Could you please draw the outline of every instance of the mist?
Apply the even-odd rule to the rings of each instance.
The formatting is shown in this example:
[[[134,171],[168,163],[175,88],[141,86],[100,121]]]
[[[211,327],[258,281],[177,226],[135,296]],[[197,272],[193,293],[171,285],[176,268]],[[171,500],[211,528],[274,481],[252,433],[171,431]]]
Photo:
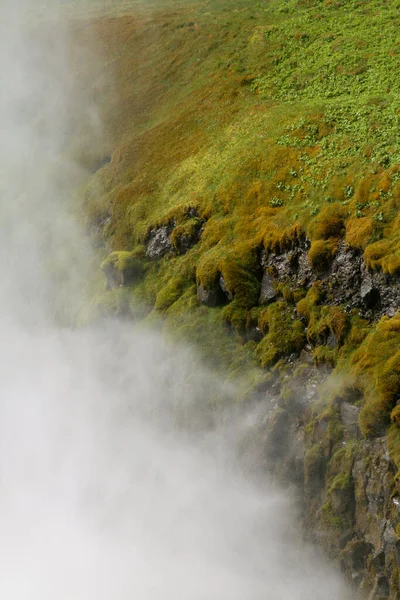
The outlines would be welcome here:
[[[0,369],[0,560],[1,564],[0,595],[5,600],[95,599],[270,600],[343,599],[347,593],[341,580],[300,540],[291,499],[263,478],[256,483],[241,469],[235,442],[248,425],[233,414],[221,425],[207,427],[209,394],[221,385],[186,347],[172,347],[157,331],[113,321],[79,329],[68,327],[61,318],[58,298],[61,285],[64,311],[74,313],[81,304],[84,285],[94,261],[89,244],[74,217],[75,191],[89,175],[68,156],[68,140],[83,121],[97,142],[102,134],[96,107],[87,102],[68,60],[68,30],[59,19],[49,27],[32,17],[34,2],[2,2],[0,7],[2,30],[0,61],[2,87],[0,97],[1,156],[0,171],[2,293],[0,299],[1,352]]]

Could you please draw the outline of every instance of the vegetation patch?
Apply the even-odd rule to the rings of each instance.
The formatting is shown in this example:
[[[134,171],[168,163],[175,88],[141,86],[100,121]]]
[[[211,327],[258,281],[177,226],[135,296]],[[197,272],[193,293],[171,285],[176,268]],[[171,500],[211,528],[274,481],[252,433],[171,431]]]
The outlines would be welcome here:
[[[205,359],[236,374],[247,369],[251,380],[257,380],[257,365],[267,368],[298,353],[310,343],[315,365],[335,367],[334,374],[348,373],[366,398],[359,418],[364,436],[373,436],[385,432],[398,399],[398,315],[372,324],[350,306],[334,305],[325,279],[342,241],[363,254],[367,267],[392,277],[400,274],[400,152],[397,66],[400,59],[398,39],[400,3],[381,0],[334,2],[263,1],[233,0],[226,11],[226,1],[184,3],[168,0],[161,5],[155,1],[136,7],[135,13],[99,18],[73,28],[76,39],[94,43],[102,58],[96,70],[97,98],[106,128],[108,148],[100,152],[112,160],[100,163],[84,191],[85,223],[111,252],[102,265],[111,289],[99,290],[94,303],[99,311],[133,315],[135,303],[145,307],[147,318],[158,318],[168,332],[194,341]],[[315,276],[320,277],[308,290],[286,281],[275,286],[277,295],[267,307],[258,306],[262,277],[261,256],[293,251],[309,237],[311,245],[307,256]],[[171,255],[152,262],[145,259],[150,232],[170,223]],[[225,288],[226,306],[211,308],[198,305],[197,284],[208,290],[222,283]],[[85,85],[93,76],[72,52],[73,67]],[[332,424],[331,440],[341,438],[336,406],[327,415]],[[81,144],[78,151],[85,165],[85,147]]]

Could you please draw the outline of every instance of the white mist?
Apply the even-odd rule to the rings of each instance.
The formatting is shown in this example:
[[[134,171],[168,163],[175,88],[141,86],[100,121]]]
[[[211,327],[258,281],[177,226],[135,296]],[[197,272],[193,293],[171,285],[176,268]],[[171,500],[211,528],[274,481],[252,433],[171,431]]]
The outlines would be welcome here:
[[[34,4],[11,1],[1,3],[0,74],[2,83],[0,98],[0,258],[1,280],[0,313],[0,597],[5,600],[134,600],[339,600],[347,594],[338,578],[296,539],[289,502],[265,484],[261,489],[248,481],[235,466],[234,451],[218,431],[189,436],[175,426],[176,409],[188,405],[188,394],[207,405],[200,386],[190,382],[195,359],[184,350],[172,348],[154,332],[132,329],[125,323],[106,323],[98,330],[71,331],[55,327],[51,269],[60,267],[70,283],[67,300],[72,310],[91,254],[68,212],[71,191],[81,179],[80,170],[66,160],[59,165],[77,110],[83,115],[94,115],[93,107],[83,105],[82,95],[67,67],[68,41],[59,28],[41,37],[31,17],[25,18]],[[197,364],[198,381],[208,377]]]

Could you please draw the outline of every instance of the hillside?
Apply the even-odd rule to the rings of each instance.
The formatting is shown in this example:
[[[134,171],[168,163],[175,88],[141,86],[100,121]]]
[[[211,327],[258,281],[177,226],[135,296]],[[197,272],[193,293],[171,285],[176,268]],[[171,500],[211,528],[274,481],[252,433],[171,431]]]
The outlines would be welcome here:
[[[78,150],[93,172],[84,194],[84,221],[98,247],[105,279],[92,302],[93,316],[111,313],[134,319],[160,320],[166,333],[195,344],[206,362],[225,373],[227,380],[240,376],[237,400],[267,393],[277,402],[265,428],[270,432],[263,451],[280,482],[298,485],[304,508],[304,525],[350,577],[358,588],[377,598],[398,598],[400,537],[400,409],[400,117],[398,68],[400,61],[400,3],[396,0],[276,0],[133,4],[132,11],[75,23],[73,34],[94,44],[102,59],[95,73],[102,85],[89,87],[102,112],[109,142],[101,157],[84,146]]]

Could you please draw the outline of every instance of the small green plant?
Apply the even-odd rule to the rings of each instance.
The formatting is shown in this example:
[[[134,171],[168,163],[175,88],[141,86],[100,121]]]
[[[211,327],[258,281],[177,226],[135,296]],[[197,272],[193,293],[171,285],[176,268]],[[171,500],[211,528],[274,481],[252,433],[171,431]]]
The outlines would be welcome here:
[[[274,197],[270,199],[269,204],[272,208],[275,208],[282,207],[284,203],[282,199],[275,197]]]

